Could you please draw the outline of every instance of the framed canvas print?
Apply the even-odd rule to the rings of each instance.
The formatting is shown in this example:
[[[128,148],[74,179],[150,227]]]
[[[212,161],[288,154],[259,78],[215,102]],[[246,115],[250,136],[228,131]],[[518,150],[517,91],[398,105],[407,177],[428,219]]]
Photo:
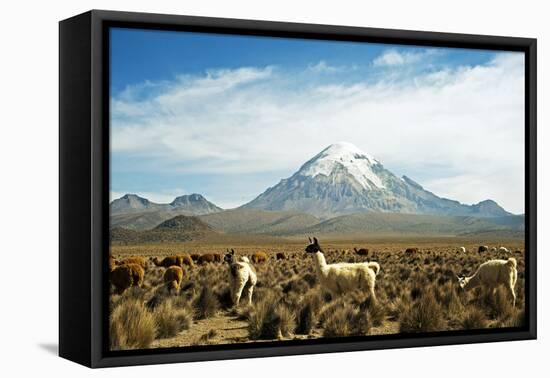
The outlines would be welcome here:
[[[60,356],[91,367],[99,367],[529,339],[536,338],[536,43],[533,39],[102,11],[92,11],[60,22]]]

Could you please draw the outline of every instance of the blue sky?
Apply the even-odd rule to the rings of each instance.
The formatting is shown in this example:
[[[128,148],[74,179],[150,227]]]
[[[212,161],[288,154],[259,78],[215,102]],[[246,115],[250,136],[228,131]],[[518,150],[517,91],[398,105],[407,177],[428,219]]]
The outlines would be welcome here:
[[[343,140],[351,142],[378,159],[395,174],[409,176],[437,194],[472,204],[491,197],[513,212],[523,212],[523,60],[522,54],[460,49],[450,49],[175,32],[113,29],[111,33],[111,197],[115,198],[126,193],[136,193],[158,202],[167,202],[177,195],[198,192],[221,207],[230,208],[243,204],[297,170],[299,166],[331,143]]]

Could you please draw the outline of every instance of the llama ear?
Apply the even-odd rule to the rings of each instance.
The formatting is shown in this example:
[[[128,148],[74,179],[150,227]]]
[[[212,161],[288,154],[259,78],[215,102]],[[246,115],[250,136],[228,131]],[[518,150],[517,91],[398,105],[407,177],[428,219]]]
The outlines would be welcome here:
[[[316,237],[313,238],[315,244],[319,245],[318,244],[318,241]]]
[[[309,238],[309,242],[312,243],[314,242],[312,240],[311,237],[307,237]]]

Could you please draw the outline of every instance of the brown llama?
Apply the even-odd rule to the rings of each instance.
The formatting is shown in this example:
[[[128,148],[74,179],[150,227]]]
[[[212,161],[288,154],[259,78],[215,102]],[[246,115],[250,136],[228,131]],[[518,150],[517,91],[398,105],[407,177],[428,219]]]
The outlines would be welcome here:
[[[178,292],[183,278],[183,269],[178,266],[169,266],[165,271],[163,276],[163,280],[167,287],[169,291]]]
[[[121,294],[127,289],[132,286],[136,286],[140,287],[142,285],[144,277],[144,270],[140,265],[131,263],[132,264],[123,264],[116,267],[110,272],[110,279],[111,283],[115,286],[115,291],[117,294]]]

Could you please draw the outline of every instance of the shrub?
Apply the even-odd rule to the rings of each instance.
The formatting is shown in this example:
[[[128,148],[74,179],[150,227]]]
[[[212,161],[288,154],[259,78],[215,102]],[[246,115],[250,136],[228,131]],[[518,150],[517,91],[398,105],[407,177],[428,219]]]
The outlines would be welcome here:
[[[261,301],[255,304],[248,316],[249,325],[248,328],[250,339],[273,339],[280,338],[284,336],[289,336],[294,332],[295,326],[295,318],[293,313],[283,304],[278,301],[276,296],[272,291],[268,291]]]
[[[508,318],[498,324],[498,326],[503,327],[523,327],[525,324],[525,314],[524,310],[520,310],[522,311],[514,311],[514,313]]]
[[[231,291],[229,287],[225,287],[217,292],[216,296],[218,301],[222,308],[227,309],[229,309],[233,307],[233,303],[231,295]]]
[[[416,284],[411,288],[410,292],[410,296],[413,301],[414,301],[420,298],[423,294],[423,287],[417,284]]]
[[[217,299],[211,288],[209,286],[205,285],[197,299],[194,301],[195,315],[197,319],[204,319],[215,315],[219,308],[219,304]]]
[[[362,335],[367,334],[370,328],[370,323],[368,317],[368,312],[359,310],[359,309],[348,304],[344,306],[340,306],[325,317],[323,335],[326,337],[342,337],[356,335]]]
[[[311,288],[315,286],[317,282],[317,278],[315,274],[309,273],[307,273],[303,275],[302,279],[306,282],[307,282],[310,287]]]
[[[321,300],[317,292],[309,294],[305,297],[301,304],[301,308],[299,310],[297,320],[296,333],[301,334],[310,334],[313,330],[317,323],[317,315],[321,306]]]
[[[283,337],[287,337],[291,336],[294,332],[296,327],[295,316],[288,308],[288,307],[282,304],[279,304],[276,309],[276,315],[279,320],[279,329],[280,333]]]
[[[159,337],[171,337],[176,335],[181,331],[189,329],[192,324],[192,311],[187,306],[178,308],[174,306],[171,299],[166,300],[156,307],[153,313],[157,324],[158,334]]]
[[[486,317],[485,313],[481,310],[477,308],[471,308],[464,312],[461,322],[462,328],[468,330],[475,329],[479,329],[486,328],[488,323]]]
[[[111,314],[110,319],[110,344],[112,350],[139,349],[147,348],[156,337],[157,327],[154,317],[147,309],[141,301],[131,298],[119,302]]]
[[[490,317],[493,319],[499,319],[503,320],[508,318],[512,315],[513,309],[512,305],[512,301],[508,294],[503,287],[498,287],[494,294],[489,290],[485,290],[485,294],[481,296],[480,301],[482,305],[488,307]]]
[[[311,334],[316,324],[316,315],[314,311],[313,307],[311,303],[306,303],[300,310],[298,314],[296,333],[301,334]]]
[[[368,311],[369,319],[370,324],[375,327],[381,326],[386,316],[385,310],[383,306],[378,301],[374,300],[370,297],[368,297],[363,304],[364,310]]]
[[[419,300],[415,302],[407,308],[402,316],[400,324],[400,332],[404,333],[425,332],[437,331],[443,329],[442,307],[438,304],[432,291],[429,291],[422,296]]]

